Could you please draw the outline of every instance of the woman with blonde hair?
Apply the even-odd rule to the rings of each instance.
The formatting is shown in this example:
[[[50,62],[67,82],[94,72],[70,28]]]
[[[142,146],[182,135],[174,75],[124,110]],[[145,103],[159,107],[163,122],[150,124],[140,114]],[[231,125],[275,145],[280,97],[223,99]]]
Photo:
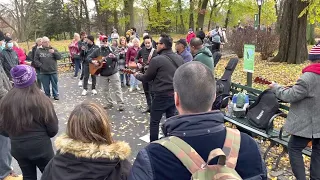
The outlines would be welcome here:
[[[126,63],[126,53],[128,49],[127,45],[126,38],[122,36],[121,38],[120,36],[120,42],[118,47],[117,50],[119,53],[118,68],[121,69],[125,69]],[[129,84],[129,77],[128,75],[121,72],[120,73],[121,86],[124,87],[125,83],[127,86],[131,86]]]
[[[42,177],[42,180],[74,180],[85,179],[108,180],[126,180],[131,168],[131,165],[127,159],[131,152],[131,150],[128,143],[120,141],[114,141],[111,134],[111,125],[105,110],[99,105],[89,102],[84,102],[76,107],[71,113],[67,126],[66,133],[58,137],[55,142],[56,148],[58,149],[57,153],[50,163],[48,164]]]
[[[81,63],[80,50],[78,44],[78,43],[80,40],[80,35],[78,33],[74,33],[74,38],[70,44],[69,47],[69,51],[71,59],[75,66],[75,72],[74,77],[78,77],[78,73],[81,68]]]
[[[127,67],[132,68],[132,69],[137,68],[137,66],[135,60],[136,57],[138,53],[141,49],[140,44],[140,40],[137,38],[135,38],[132,40],[133,46],[128,48],[128,50],[126,54],[126,63]],[[132,92],[135,88],[138,91],[140,91],[140,88],[138,86],[139,82],[132,74],[130,77],[130,85],[129,92]]]

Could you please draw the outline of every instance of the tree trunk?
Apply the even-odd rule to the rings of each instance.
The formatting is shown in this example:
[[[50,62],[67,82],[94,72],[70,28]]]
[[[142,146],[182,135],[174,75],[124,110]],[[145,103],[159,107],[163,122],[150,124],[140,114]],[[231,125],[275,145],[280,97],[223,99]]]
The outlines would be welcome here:
[[[209,18],[208,27],[208,31],[210,31],[211,27],[210,29],[211,25],[211,24],[213,13],[216,7],[216,0],[213,5],[212,3],[211,5],[211,1],[209,2],[210,4],[210,9],[211,7]]]
[[[130,27],[134,27],[134,10],[133,3],[134,5],[134,0],[128,0],[129,9],[130,23]]]
[[[208,0],[203,0],[201,7],[201,10],[200,8],[198,12],[197,25],[197,29],[201,28],[203,29],[205,14],[208,2]]]
[[[116,9],[116,7],[113,11],[113,16],[114,24],[114,28],[118,30],[119,33],[119,24],[118,13]]]
[[[307,49],[306,36],[307,18],[306,14],[299,18],[299,15],[302,10],[307,7],[308,3],[300,0],[285,0],[283,8],[283,12],[280,25],[280,40],[279,51],[272,61],[277,62],[286,62],[290,64],[299,64],[304,62],[307,58]]]
[[[130,20],[129,5],[129,0],[124,0],[124,9],[125,23],[125,32],[131,28],[130,25]]]
[[[97,25],[98,31],[101,31],[102,26],[101,23],[101,19],[100,4],[100,0],[94,0],[95,7],[97,15]]]
[[[85,22],[86,26],[86,32],[89,34],[91,34],[90,22],[89,13],[87,5],[87,0],[83,0],[82,3],[83,3],[83,7],[85,12],[86,20],[86,24]]]
[[[183,19],[183,13],[182,4],[181,0],[178,0],[179,9],[180,19],[180,24],[179,31],[180,33],[184,33],[185,29],[185,27]]]
[[[161,11],[161,1],[160,0],[156,0],[157,13],[158,12],[160,15]]]
[[[315,29],[315,25],[313,24],[308,24],[307,29],[307,42],[309,45],[313,45],[317,42],[315,42],[315,37],[314,33]]]
[[[194,28],[194,0],[190,0],[190,4],[189,19],[189,28],[195,29]]]
[[[233,3],[232,0],[229,0],[227,13],[225,21],[225,23],[224,27],[227,28],[228,28],[229,20],[231,13],[231,4]]]

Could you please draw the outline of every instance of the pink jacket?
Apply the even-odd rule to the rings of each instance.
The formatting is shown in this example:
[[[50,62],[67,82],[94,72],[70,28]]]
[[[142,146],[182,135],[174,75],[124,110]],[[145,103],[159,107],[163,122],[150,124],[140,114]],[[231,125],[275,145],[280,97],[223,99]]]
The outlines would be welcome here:
[[[80,55],[80,51],[78,45],[78,41],[72,41],[70,45],[69,44],[69,49],[70,57],[73,58],[75,54],[76,55]]]
[[[25,64],[26,56],[26,55],[23,49],[21,48],[19,48],[15,46],[13,46],[13,49],[16,53],[18,56],[20,65],[21,64]]]
[[[130,63],[128,62],[131,61],[135,61],[135,59],[138,53],[141,49],[140,47],[136,50],[133,46],[131,47],[129,47],[126,54],[126,64]]]
[[[193,32],[189,34],[188,34],[186,38],[187,43],[189,44],[191,40],[192,39],[196,37],[195,33]]]

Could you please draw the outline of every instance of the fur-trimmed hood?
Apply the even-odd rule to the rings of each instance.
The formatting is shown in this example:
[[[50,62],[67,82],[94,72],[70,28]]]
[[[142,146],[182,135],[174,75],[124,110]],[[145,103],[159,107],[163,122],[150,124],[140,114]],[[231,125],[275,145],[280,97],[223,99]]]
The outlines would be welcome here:
[[[55,143],[56,147],[62,155],[63,154],[68,153],[73,155],[79,158],[86,158],[90,159],[105,158],[113,160],[116,159],[124,160],[128,158],[129,157],[131,153],[131,149],[128,143],[121,141],[114,142],[114,143],[109,145],[105,144],[106,145],[100,145],[92,143],[85,143],[78,141],[72,139],[65,134],[62,135],[56,138]]]

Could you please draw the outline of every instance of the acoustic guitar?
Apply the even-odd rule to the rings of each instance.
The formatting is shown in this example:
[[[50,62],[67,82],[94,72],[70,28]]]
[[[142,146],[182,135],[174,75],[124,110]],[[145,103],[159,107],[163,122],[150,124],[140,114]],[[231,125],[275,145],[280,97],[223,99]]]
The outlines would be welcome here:
[[[98,57],[93,59],[92,62],[96,62],[100,64],[97,66],[92,63],[89,63],[89,71],[91,75],[96,75],[98,70],[102,68],[103,67],[103,63],[104,59],[103,61],[103,56],[98,56]]]
[[[255,83],[268,85],[271,84],[272,84],[272,82],[264,78],[260,77],[256,77],[254,80]],[[307,145],[307,147],[311,148],[312,146],[312,141],[310,141]]]
[[[125,68],[127,69],[119,69],[120,72],[127,74],[133,74],[137,72],[136,70],[129,69]]]

